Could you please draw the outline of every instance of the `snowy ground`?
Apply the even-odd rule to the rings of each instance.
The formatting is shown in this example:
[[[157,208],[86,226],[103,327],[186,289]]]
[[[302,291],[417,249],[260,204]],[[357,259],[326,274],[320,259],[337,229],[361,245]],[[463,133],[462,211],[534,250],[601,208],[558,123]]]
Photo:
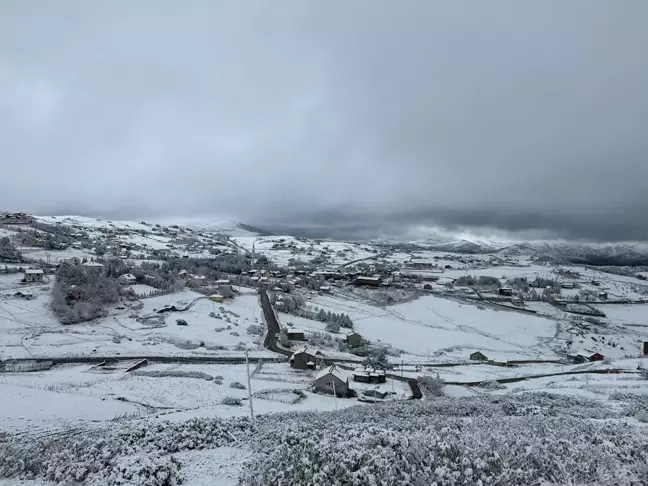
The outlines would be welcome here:
[[[262,334],[248,334],[249,326],[259,326],[265,332],[258,297],[255,293],[241,294],[220,304],[211,302],[202,295],[189,291],[145,299],[141,310],[112,308],[109,316],[86,323],[63,326],[57,321],[48,308],[50,299],[47,287],[42,285],[29,287],[35,298],[31,300],[8,296],[16,287],[17,275],[0,276],[0,285],[4,285],[0,300],[0,358],[62,357],[66,356],[117,355],[143,356],[152,355],[216,355],[223,356],[240,355],[245,346],[253,351],[255,356],[273,356],[261,346]],[[147,316],[155,314],[154,310],[170,305],[184,306],[197,299],[196,303],[187,312],[171,312],[163,314],[165,322],[161,327],[137,321],[133,315]],[[184,319],[188,325],[180,326],[175,323],[177,319]],[[212,311],[216,317],[209,317]]]
[[[556,332],[556,322],[546,318],[504,310],[485,308],[433,296],[426,296],[407,303],[382,308],[329,296],[318,296],[312,303],[332,312],[344,312],[353,319],[355,330],[368,340],[388,344],[403,351],[406,355],[403,359],[410,360],[414,359],[433,361],[465,361],[472,352],[481,351],[491,359],[500,360],[529,359],[551,359],[557,356],[550,345]]]
[[[252,251],[253,244],[256,254],[264,254],[276,264],[286,266],[290,259],[310,261],[317,257],[325,257],[329,259],[332,266],[340,266],[354,261],[377,257],[378,253],[364,245],[343,242],[312,240],[304,240],[290,236],[272,237],[248,237],[232,237],[233,241],[246,250]],[[274,245],[281,245],[281,248],[273,248]]]
[[[0,406],[6,415],[0,426],[3,430],[46,430],[52,427],[79,424],[89,421],[132,419],[148,416],[180,421],[193,417],[212,417],[247,416],[249,412],[248,390],[231,388],[233,382],[242,383],[247,388],[246,365],[219,365],[151,364],[130,373],[125,370],[135,362],[121,362],[116,366],[61,365],[46,371],[27,373],[4,373],[0,375]],[[333,410],[359,404],[356,399],[344,399],[311,392],[313,371],[292,370],[287,363],[251,364],[254,412],[258,414],[286,411],[313,410]],[[411,393],[407,383],[390,380],[378,386],[350,382],[351,387],[356,390],[375,389],[392,393],[388,399],[407,399]],[[242,399],[242,406],[229,406],[221,403],[226,396]],[[303,391],[305,397],[300,400],[295,390]],[[349,372],[342,370],[343,374],[351,376]]]

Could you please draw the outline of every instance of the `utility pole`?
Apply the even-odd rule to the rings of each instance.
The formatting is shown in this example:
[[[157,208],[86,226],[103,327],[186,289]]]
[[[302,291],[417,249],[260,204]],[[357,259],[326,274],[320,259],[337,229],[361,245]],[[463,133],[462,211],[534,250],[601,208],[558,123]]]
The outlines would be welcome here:
[[[333,386],[333,391],[335,403],[336,412],[338,409],[337,398],[336,394],[335,385],[335,381],[334,377],[332,382]]]
[[[250,409],[250,413],[251,421],[254,422],[254,414],[252,397],[251,386],[250,372],[249,365],[249,361],[248,354],[249,350],[246,348],[245,356],[246,360],[247,379],[248,389],[248,396]]]

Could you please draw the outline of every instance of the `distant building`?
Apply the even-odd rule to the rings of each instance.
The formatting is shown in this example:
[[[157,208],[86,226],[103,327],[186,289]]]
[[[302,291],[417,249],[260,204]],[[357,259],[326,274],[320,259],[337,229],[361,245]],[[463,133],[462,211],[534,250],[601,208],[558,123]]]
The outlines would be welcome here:
[[[643,354],[644,356],[648,356],[648,341],[647,341],[643,343]]]
[[[363,342],[363,339],[361,335],[354,331],[347,333],[345,340],[346,344],[350,347],[358,347],[362,346]]]
[[[386,398],[388,394],[388,392],[384,392],[377,390],[373,389],[375,390],[365,390],[363,391],[363,395],[368,397],[382,399]]]
[[[318,392],[334,394],[340,397],[345,397],[349,395],[349,389],[348,378],[344,372],[335,365],[330,366],[321,370],[314,375],[314,390]]]
[[[213,302],[221,303],[224,302],[224,296],[219,294],[214,294],[209,296],[209,300],[210,300]]]
[[[498,290],[499,295],[506,296],[511,296],[513,295],[513,291],[512,289],[507,287],[503,287]]]
[[[598,294],[598,298],[601,300],[606,300],[608,299],[608,295],[607,292],[599,292]]]
[[[286,331],[288,339],[292,341],[301,341],[305,340],[305,336],[304,331],[300,330],[290,329]]]
[[[574,287],[574,283],[570,282],[565,282],[561,283],[561,288],[566,289],[573,289]]]
[[[232,286],[228,284],[220,284],[222,285],[218,285],[218,293],[224,297],[226,298],[230,298],[234,297],[234,291]]]
[[[120,276],[120,279],[123,283],[128,284],[135,284],[136,282],[136,277],[132,274],[128,273],[130,274],[124,274]]]
[[[312,349],[313,348],[304,347],[297,350],[291,357],[289,361],[292,368],[299,369],[315,369],[317,361],[317,359],[322,357],[322,353],[320,351]]]
[[[207,279],[205,276],[199,275],[193,275],[193,274],[188,277],[187,282],[190,284],[198,286],[203,286],[207,284]]]
[[[483,361],[487,361],[488,359],[484,354],[479,351],[471,353],[470,356],[470,360]]]
[[[596,286],[600,286],[600,282],[596,280],[595,281],[594,279],[590,281],[591,285]]]
[[[589,361],[602,361],[604,358],[605,357],[601,354],[599,353],[595,353],[589,356]]]
[[[33,222],[33,217],[25,213],[12,213],[2,212],[0,215],[0,224],[29,224]]]
[[[24,273],[24,281],[27,282],[42,282],[43,280],[44,273],[42,269],[26,269]]]
[[[358,286],[370,286],[379,287],[382,282],[382,278],[378,276],[373,277],[365,276],[359,276],[354,280],[354,284]]]
[[[329,293],[331,292],[331,287],[329,286],[320,286],[319,289],[320,292]]]
[[[82,266],[88,270],[100,271],[103,269],[104,265],[100,263],[92,261],[87,261],[89,262],[82,263]]]
[[[432,261],[428,260],[412,260],[404,264],[405,268],[424,269],[431,269],[438,268],[437,262],[433,260]]]
[[[364,367],[362,368],[357,368],[352,372],[353,380],[357,382],[368,383],[386,383],[386,374],[385,370],[377,369],[369,367]]]

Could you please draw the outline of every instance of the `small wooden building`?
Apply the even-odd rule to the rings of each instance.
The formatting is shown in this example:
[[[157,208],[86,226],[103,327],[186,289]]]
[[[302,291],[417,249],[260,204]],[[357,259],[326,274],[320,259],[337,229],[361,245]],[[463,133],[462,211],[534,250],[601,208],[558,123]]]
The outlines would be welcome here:
[[[378,276],[373,277],[365,276],[358,276],[354,281],[355,286],[370,286],[379,287],[382,283],[382,278]]]
[[[294,352],[289,361],[292,368],[299,369],[315,369],[317,363],[317,359],[323,357],[321,352],[307,347],[303,347]]]
[[[513,291],[512,289],[507,287],[504,287],[499,289],[498,294],[504,296],[511,296],[513,295]]]
[[[489,359],[484,354],[479,351],[471,353],[470,356],[470,360],[482,361],[486,361]]]
[[[346,344],[350,347],[358,347],[362,346],[363,342],[363,339],[361,335],[354,331],[347,333],[345,340]]]
[[[370,368],[372,367],[365,367],[363,368],[358,368],[352,372],[353,380],[357,382],[368,383],[386,383],[386,374],[385,370]]]
[[[303,330],[289,329],[286,332],[288,339],[292,341],[304,341],[305,339],[305,334]]]
[[[602,361],[604,358],[605,357],[601,354],[597,352],[589,356],[589,361],[593,362],[594,361]]]
[[[223,303],[224,301],[224,296],[219,294],[214,294],[209,296],[209,300],[213,301],[211,302]]]
[[[363,391],[363,395],[368,397],[382,399],[386,398],[388,394],[388,392],[384,392],[379,390],[367,390]]]
[[[323,368],[314,375],[314,391],[318,392],[334,394],[339,397],[345,397],[349,395],[349,391],[348,376],[334,364],[329,367]]]

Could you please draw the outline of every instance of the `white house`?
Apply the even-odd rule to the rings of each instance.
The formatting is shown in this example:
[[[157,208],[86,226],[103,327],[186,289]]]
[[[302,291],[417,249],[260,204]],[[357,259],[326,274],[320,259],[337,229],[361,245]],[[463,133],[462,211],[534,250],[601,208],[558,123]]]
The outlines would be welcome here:
[[[24,281],[27,282],[42,282],[44,274],[43,270],[41,269],[26,269],[24,273]]]
[[[136,277],[132,274],[128,273],[130,274],[124,274],[120,276],[120,280],[124,283],[131,285],[136,283]]]

